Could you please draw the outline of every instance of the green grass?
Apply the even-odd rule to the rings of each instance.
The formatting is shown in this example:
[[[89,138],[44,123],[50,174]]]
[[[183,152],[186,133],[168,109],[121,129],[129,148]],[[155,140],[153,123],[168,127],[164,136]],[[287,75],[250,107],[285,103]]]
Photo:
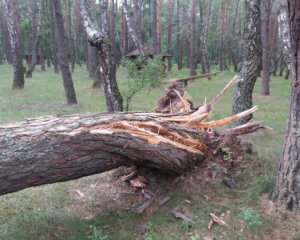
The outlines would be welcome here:
[[[290,89],[289,82],[278,77],[271,77],[271,97],[261,97],[260,92],[260,80],[259,78],[254,91],[254,104],[259,106],[260,111],[254,115],[256,119],[275,130],[264,133],[256,133],[243,139],[253,143],[256,154],[245,164],[242,179],[247,183],[244,188],[237,191],[226,189],[222,184],[206,182],[201,176],[196,177],[196,183],[191,185],[184,183],[179,184],[171,201],[164,205],[150,209],[140,215],[130,211],[124,210],[124,205],[129,206],[137,204],[137,199],[127,199],[110,192],[115,180],[114,174],[110,172],[74,181],[29,189],[12,194],[1,196],[0,207],[0,239],[9,240],[36,240],[43,239],[48,240],[91,239],[94,227],[108,235],[108,239],[162,239],[189,239],[193,235],[199,235],[201,239],[206,236],[215,236],[219,239],[276,239],[273,226],[278,227],[271,217],[264,214],[264,205],[257,203],[261,193],[270,193],[276,170],[276,164],[281,154],[286,121],[288,116]],[[12,68],[7,65],[0,65],[0,124],[9,123],[23,120],[27,118],[45,115],[60,115],[84,112],[100,112],[105,111],[105,102],[102,90],[91,89],[92,82],[88,77],[85,67],[76,67],[73,78],[79,104],[75,106],[67,106],[64,94],[61,77],[48,68],[46,74],[38,69],[34,72],[32,79],[26,79],[25,90],[11,90],[12,78]],[[236,73],[226,72],[215,77],[210,81],[203,79],[189,85],[188,92],[196,106],[213,98]],[[149,91],[147,88],[140,92],[134,97],[130,110],[135,111],[151,111],[156,105],[158,100],[163,93],[163,87]],[[263,216],[263,226],[256,229],[246,229],[242,231],[238,216],[243,208],[251,208]],[[231,115],[231,105],[233,89],[229,91],[215,107],[213,119]],[[229,227],[225,228],[217,225],[211,230],[207,229],[210,211],[218,214],[225,213],[229,218]],[[170,214],[171,210],[188,198],[192,204],[183,204],[179,209],[188,215],[196,223],[189,226],[176,219]],[[119,68],[117,77],[121,92],[125,91],[128,80],[124,68]],[[188,70],[176,71],[169,74],[168,79],[188,76]],[[160,191],[164,191],[164,181],[158,179],[154,184]],[[75,194],[78,189],[88,195],[82,200]],[[294,239],[298,239],[299,234],[296,230],[289,235],[294,235]],[[289,222],[291,229],[298,229],[294,222]],[[210,201],[205,200],[204,194],[210,197]]]

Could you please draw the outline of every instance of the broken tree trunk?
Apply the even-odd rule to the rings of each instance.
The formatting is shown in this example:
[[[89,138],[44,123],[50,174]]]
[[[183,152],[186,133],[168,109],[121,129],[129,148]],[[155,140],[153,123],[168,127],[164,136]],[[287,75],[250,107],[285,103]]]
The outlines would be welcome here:
[[[117,113],[85,114],[56,117],[52,116],[28,119],[24,122],[0,126],[0,195],[39,185],[70,180],[110,170],[122,166],[129,166],[134,165],[155,168],[170,173],[179,174],[203,161],[208,154],[220,146],[222,139],[254,131],[263,127],[258,123],[253,123],[234,129],[227,129],[217,135],[213,129],[233,122],[254,112],[257,108],[251,109],[237,115],[214,121],[207,121],[211,114],[212,107],[231,84],[227,84],[225,88],[211,102],[191,111],[173,114],[151,113]],[[235,79],[229,82],[233,83]]]

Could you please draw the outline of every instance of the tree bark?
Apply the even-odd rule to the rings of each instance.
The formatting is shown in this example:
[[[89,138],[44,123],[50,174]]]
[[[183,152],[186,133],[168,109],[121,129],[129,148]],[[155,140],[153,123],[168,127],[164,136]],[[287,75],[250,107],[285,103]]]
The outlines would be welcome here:
[[[228,0],[223,0],[222,2],[221,15],[221,19],[220,26],[221,24],[220,42],[220,47],[219,51],[220,59],[220,71],[224,71],[227,69],[226,62],[226,51],[225,44],[227,32],[228,18]]]
[[[289,117],[286,132],[283,153],[279,164],[278,173],[274,190],[272,200],[278,203],[283,207],[294,212],[300,213],[300,144],[299,140],[300,132],[300,55],[300,4],[299,0],[286,0],[288,1],[279,0],[279,13],[278,18],[280,26],[281,36],[284,44],[283,46],[287,55],[290,70],[291,90],[291,99]]]
[[[63,84],[66,96],[67,102],[67,104],[71,105],[73,104],[77,104],[77,101],[74,87],[70,69],[69,66],[69,62],[67,50],[69,50],[65,47],[67,46],[67,40],[64,27],[64,22],[61,4],[59,0],[53,0],[52,2],[55,15],[54,20],[55,20],[56,40],[58,47],[58,57],[60,70],[62,74],[63,80]]]
[[[51,56],[51,60],[54,68],[54,72],[57,74],[59,74],[59,67],[58,52],[58,48],[56,38],[55,19],[53,6],[52,2],[48,2],[49,18],[50,33],[51,51],[52,51]]]
[[[195,37],[196,33],[196,19],[195,6],[196,8],[195,0],[192,0],[191,3],[191,13],[190,32],[190,40],[189,59],[189,68],[190,76],[192,76],[196,75],[196,61],[195,57],[196,47],[195,49],[196,41]]]
[[[152,3],[152,41],[153,53],[154,55],[158,54],[159,51],[157,30],[157,0],[153,0]]]
[[[158,53],[161,53],[162,31],[162,0],[157,0],[157,49]]]
[[[271,65],[270,56],[270,25],[271,5],[271,0],[266,0],[262,1],[262,29],[261,33],[262,45],[262,89],[261,91],[262,95],[270,95],[270,90],[269,86],[270,78],[270,63]]]
[[[21,40],[20,36],[17,31],[18,26],[16,25],[17,21],[15,21],[15,17],[14,12],[16,15],[17,8],[16,3],[15,5],[13,1],[7,0],[3,0],[4,6],[4,12],[6,19],[7,23],[10,42],[12,54],[14,71],[13,82],[12,88],[15,89],[20,89],[24,88],[25,83],[24,76],[23,57],[21,45]]]
[[[60,118],[56,117],[42,117],[28,120],[14,125],[0,126],[0,144],[1,148],[0,155],[0,195],[39,185],[65,181],[103,172],[122,166],[140,165],[158,169],[171,173],[181,173],[203,160],[205,156],[199,152],[191,152],[169,143],[161,142],[155,143],[141,136],[136,136],[127,132],[119,131],[114,132],[109,126],[116,126],[123,123],[133,121],[133,127],[137,122],[144,123],[159,124],[181,136],[188,136],[184,134],[198,134],[194,129],[183,128],[173,124],[158,122],[148,114],[110,114],[99,114],[73,115]],[[197,137],[201,138],[201,134]]]
[[[211,68],[211,65],[208,53],[207,41],[208,33],[208,28],[210,16],[211,8],[211,0],[207,0],[207,7],[208,8],[204,9],[204,5],[201,0],[199,0],[201,29],[200,36],[200,54],[201,70],[202,74],[209,73]]]
[[[41,25],[42,19],[40,19],[44,16],[44,12],[42,12],[44,8],[43,6],[42,8],[42,3],[40,2],[37,3],[35,0],[30,0],[29,3],[30,8],[29,6],[30,12],[29,10],[31,24],[33,43],[32,49],[31,53],[32,59],[25,74],[26,78],[32,78],[32,75],[35,68],[38,62],[38,52],[41,39],[40,31],[42,26]],[[38,3],[38,7],[37,6]]]
[[[131,37],[133,41],[139,52],[140,56],[146,57],[146,55],[144,51],[144,46],[142,41],[138,36],[137,31],[136,33],[136,28],[134,28],[131,17],[130,16],[130,12],[128,8],[127,2],[128,1],[124,0],[121,2],[123,11],[127,26],[127,30],[128,30]]]
[[[116,65],[113,58],[111,44],[109,40],[108,33],[108,27],[107,8],[108,4],[107,0],[100,0],[101,12],[101,32],[97,26],[92,20],[89,12],[87,8],[84,0],[79,0],[81,5],[81,12],[84,24],[89,41],[91,45],[97,48],[99,52],[100,58],[100,70],[102,74],[102,81],[104,89],[107,108],[108,112],[118,111],[122,111],[123,107],[123,100],[118,88],[116,80]]]
[[[173,27],[173,14],[174,2],[173,0],[169,0],[168,5],[168,45],[167,50],[168,48],[168,53],[172,54],[172,45]],[[171,71],[172,65],[172,59],[170,58],[168,58],[168,71]]]
[[[180,26],[180,0],[177,0],[177,5],[176,22],[177,30],[176,28],[177,34],[177,66],[178,70],[181,70],[183,67],[183,59],[182,61],[183,55],[183,39],[181,31],[181,25],[183,25],[182,23]]]
[[[10,64],[14,63],[13,62],[13,60],[10,41],[9,36],[8,26],[6,18],[4,14],[3,9],[0,9],[0,16],[2,32],[3,43],[3,47],[6,57],[7,62]]]
[[[246,8],[246,20],[244,32],[244,47],[243,64],[241,72],[241,76],[240,80],[236,83],[233,100],[233,104],[232,109],[235,114],[243,111],[252,107],[252,98],[253,88],[261,68],[261,48],[260,15],[260,0],[245,0]],[[240,125],[245,123],[252,119],[252,115],[250,115],[242,119],[241,119],[234,124]]]

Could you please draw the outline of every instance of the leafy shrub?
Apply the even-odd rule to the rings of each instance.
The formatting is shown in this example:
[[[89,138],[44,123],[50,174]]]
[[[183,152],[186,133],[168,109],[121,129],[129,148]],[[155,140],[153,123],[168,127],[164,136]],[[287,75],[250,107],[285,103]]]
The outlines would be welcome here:
[[[250,208],[245,208],[239,213],[238,217],[245,222],[247,227],[250,229],[258,228],[258,227],[262,226],[263,222],[263,218],[262,218],[261,214],[254,210]]]

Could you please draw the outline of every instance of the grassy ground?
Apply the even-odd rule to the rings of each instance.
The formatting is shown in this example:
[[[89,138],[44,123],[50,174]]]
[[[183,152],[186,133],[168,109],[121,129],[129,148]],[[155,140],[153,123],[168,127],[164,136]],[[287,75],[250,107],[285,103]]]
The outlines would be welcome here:
[[[195,240],[210,236],[219,239],[279,239],[300,239],[299,217],[280,211],[268,201],[267,195],[271,192],[277,163],[281,153],[285,127],[288,112],[290,91],[288,81],[273,76],[271,83],[271,97],[260,96],[260,78],[257,83],[254,95],[254,104],[259,106],[260,111],[255,115],[255,120],[262,120],[265,125],[272,127],[273,131],[254,134],[243,139],[253,143],[256,154],[249,158],[240,169],[239,179],[241,183],[238,189],[228,189],[223,184],[206,179],[196,170],[188,176],[183,177],[175,187],[170,184],[170,179],[156,175],[151,178],[151,188],[158,196],[162,196],[171,189],[174,195],[170,202],[162,206],[155,204],[143,214],[138,214],[132,209],[143,201],[140,197],[123,195],[130,190],[119,178],[120,170],[110,172],[74,181],[33,188],[0,197],[0,239],[9,240],[43,240],[126,239],[190,239]],[[76,68],[73,78],[79,103],[78,106],[66,106],[61,78],[50,70],[44,73],[37,70],[32,79],[26,79],[25,90],[11,90],[12,68],[3,64],[0,68],[0,123],[16,122],[30,117],[53,114],[59,115],[82,112],[100,112],[106,109],[102,90],[91,89],[92,82],[88,79],[85,68]],[[189,85],[188,90],[194,103],[199,104],[211,99],[235,73],[228,72],[217,76],[211,81],[199,80]],[[151,111],[156,104],[164,89],[160,88],[151,91],[145,90],[137,94],[131,106],[132,111]],[[231,114],[232,89],[216,106],[214,118],[224,117]],[[214,226],[211,230],[207,229],[210,211],[218,215],[224,214],[228,227]],[[191,224],[175,219],[169,212],[178,205],[180,210],[195,222]],[[126,89],[127,78],[123,69],[119,69],[117,78],[122,92]],[[168,77],[188,76],[188,71],[172,72]]]

